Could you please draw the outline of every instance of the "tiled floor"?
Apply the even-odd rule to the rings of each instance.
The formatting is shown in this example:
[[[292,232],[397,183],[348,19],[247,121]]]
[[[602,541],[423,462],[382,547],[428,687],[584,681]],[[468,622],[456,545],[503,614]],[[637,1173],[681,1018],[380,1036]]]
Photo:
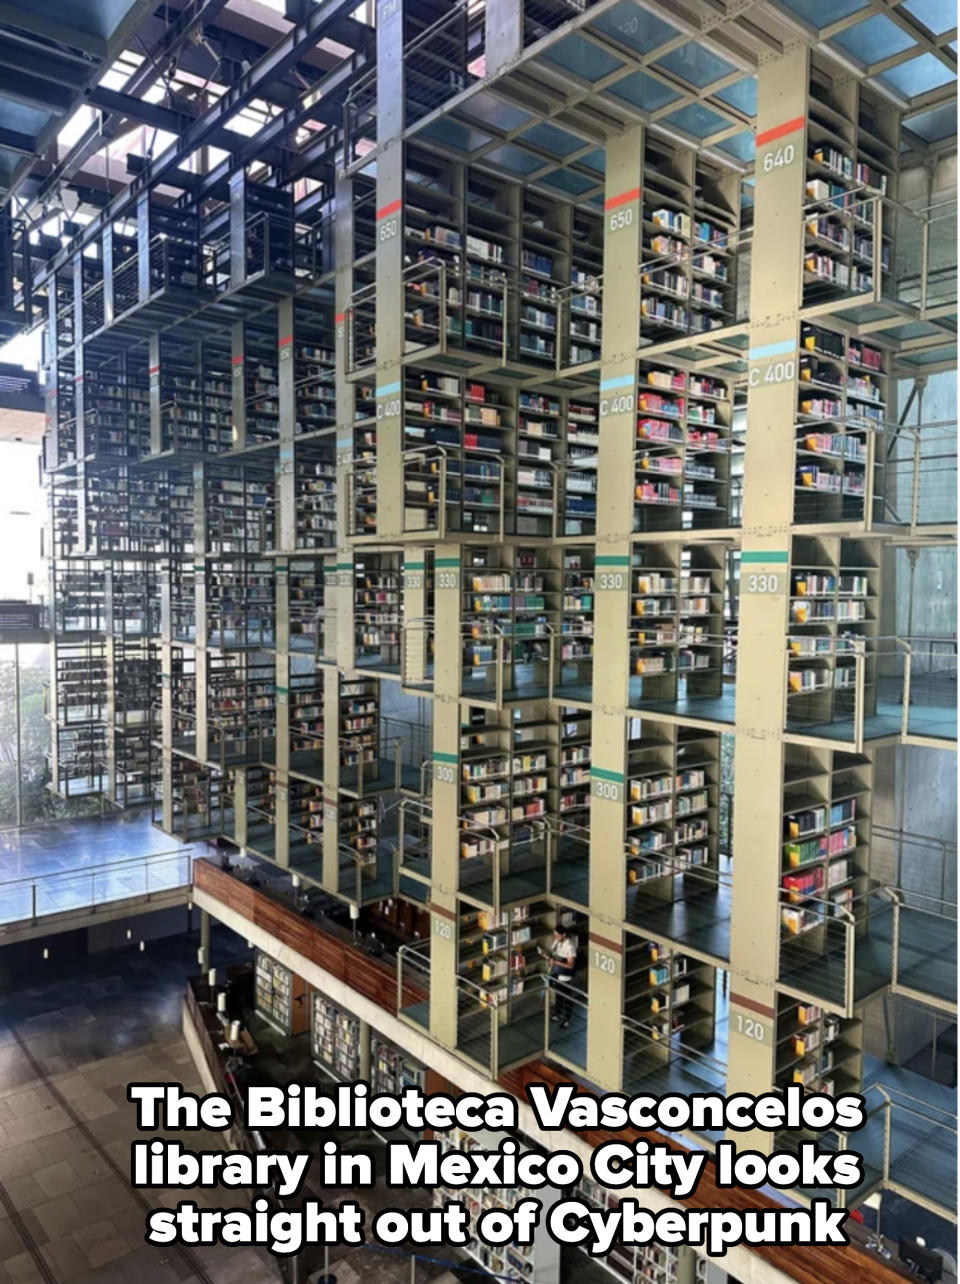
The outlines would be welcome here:
[[[135,1117],[125,1091],[130,1081],[173,1081],[192,1091],[203,1091],[179,1028],[185,977],[196,969],[196,934],[149,943],[147,951],[113,951],[77,962],[51,958],[49,978],[0,997],[0,1284],[238,1284],[268,1284],[281,1278],[266,1253],[244,1247],[155,1247],[144,1243],[145,1218],[151,1206],[169,1205],[182,1196],[212,1208],[244,1203],[222,1191],[132,1191],[127,1180],[133,1138]],[[257,1082],[326,1082],[310,1061],[307,1036],[286,1039],[252,1016],[250,1022],[261,1050],[253,1076]],[[330,1264],[339,1284],[410,1284],[410,1254],[367,1246],[330,1249]],[[414,1284],[476,1283],[480,1275],[466,1263],[453,1263],[451,1251],[439,1248],[418,1258]],[[359,1192],[368,1220],[380,1207],[422,1203],[422,1192],[388,1189],[382,1181],[376,1188]],[[214,924],[211,957],[219,967],[249,956],[243,941]],[[380,1150],[382,1143],[370,1133],[338,1138],[347,1150]],[[359,1196],[355,1190],[311,1189],[304,1190],[328,1203]],[[564,1278],[583,1284],[585,1259],[571,1251]],[[190,1134],[191,1149],[218,1149],[222,1134]],[[322,1249],[313,1249],[304,1264],[304,1279],[323,1267]],[[317,1138],[271,1136],[270,1145],[306,1146]]]
[[[40,916],[185,885],[189,880],[189,859],[192,849],[182,847],[151,825],[148,812],[141,812],[75,821],[0,833],[0,923],[16,922],[36,914]],[[206,849],[198,844],[195,849],[199,855]]]
[[[127,951],[95,956],[66,976],[19,988],[0,1003],[0,1284],[67,1284],[169,1284],[198,1278],[208,1284],[242,1284],[269,1279],[269,1265],[252,1250],[217,1247],[185,1251],[144,1244],[144,1219],[149,1206],[167,1202],[165,1192],[133,1192],[126,1181],[135,1114],[126,1099],[126,1084],[138,1080],[171,1080],[195,1090],[201,1088],[180,1032],[180,1000],[185,976],[195,962],[196,941],[185,937],[151,945],[146,954]],[[226,936],[214,938],[223,954],[229,947]],[[217,1145],[213,1134],[203,1144]]]

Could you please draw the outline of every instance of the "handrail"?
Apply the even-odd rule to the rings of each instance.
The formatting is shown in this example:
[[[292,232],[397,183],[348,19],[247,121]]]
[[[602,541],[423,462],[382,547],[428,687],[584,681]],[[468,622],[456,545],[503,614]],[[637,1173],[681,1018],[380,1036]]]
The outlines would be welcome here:
[[[698,1062],[726,1076],[727,1066],[705,1053],[695,1048],[682,1046],[678,1047],[673,1043],[674,1035],[681,1035],[681,1031],[672,1031],[662,1040],[655,1038],[643,1023],[621,1011],[621,1021],[624,1028],[631,1027],[634,1034],[652,1043],[670,1047],[671,1051],[676,1055],[694,1062]]]
[[[102,902],[97,899],[97,878],[129,871],[143,873],[143,895],[150,897],[149,875],[154,867],[173,860],[186,862],[186,877],[175,886],[183,887],[191,885],[193,853],[188,847],[161,852],[149,853],[139,858],[129,858],[97,865],[48,872],[44,874],[21,877],[0,882],[0,895],[30,889],[30,914],[5,920],[0,912],[0,920],[10,924],[28,921],[35,924],[46,913],[54,914],[89,907],[95,914],[97,905],[110,899],[121,900],[127,897],[103,898]],[[41,895],[47,887],[90,878],[90,900],[82,905],[59,907],[44,912],[38,905],[38,891]],[[125,889],[127,895],[138,895],[142,893]],[[94,769],[103,772],[104,768],[101,764]],[[166,888],[154,890],[173,890]]]

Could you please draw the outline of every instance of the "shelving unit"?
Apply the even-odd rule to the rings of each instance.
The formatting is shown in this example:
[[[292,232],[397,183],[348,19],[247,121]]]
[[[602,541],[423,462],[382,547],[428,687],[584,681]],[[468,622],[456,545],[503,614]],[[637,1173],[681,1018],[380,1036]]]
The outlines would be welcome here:
[[[303,979],[259,949],[255,957],[255,1006],[258,1014],[284,1034],[289,1036],[301,1034],[307,1029],[309,1014],[307,1003],[308,987]]]
[[[233,444],[232,415],[232,370],[229,343],[223,339],[198,342],[164,333],[159,337],[159,397],[158,406],[161,453],[192,454],[217,454],[229,450]]]
[[[863,667],[862,694],[865,715],[876,712],[885,693],[883,679],[877,672],[876,640],[879,629],[876,606],[880,590],[880,568],[875,547],[864,541],[822,537],[818,538],[798,537],[795,541],[791,568],[787,724],[790,729],[823,728],[852,719],[857,704],[858,664]]]
[[[589,701],[592,692],[593,672],[595,585],[595,553],[592,548],[577,548],[563,549],[562,589],[558,671],[556,677],[556,691],[570,699]]]
[[[714,1044],[717,975],[714,967],[678,949],[664,946],[647,938],[632,937],[625,958],[624,1011],[642,1037],[633,1039],[633,1046],[628,1048],[624,1071],[624,1084],[634,1088],[652,1073],[662,1072],[675,1059],[691,1053],[704,1052],[708,1055]]]
[[[798,1083],[809,1092],[820,1092],[831,1096],[860,1091],[862,1083],[862,1026],[860,1018],[847,1018],[831,1012],[819,1005],[782,995],[778,1005],[776,1027],[777,1045],[776,1083],[779,1088]]]
[[[492,911],[460,908],[458,971],[480,987],[482,1005],[497,1009],[498,1020],[504,1022],[510,1019],[512,1002],[529,992],[539,997],[533,978],[545,975],[546,965],[538,950],[548,951],[556,914],[546,902],[532,902],[501,910],[499,916]]]
[[[841,913],[869,889],[870,805],[873,766],[869,757],[838,750],[804,750],[790,745],[785,765],[781,916],[781,953],[794,967],[837,946],[843,936]]]
[[[817,325],[802,323],[797,425],[797,465],[794,516],[798,524],[864,520],[867,515],[868,494],[883,495],[885,461],[882,432],[887,415],[887,359],[884,349]],[[875,441],[881,448],[870,449]]]
[[[492,1274],[528,1280],[533,1284],[560,1284],[560,1247],[546,1232],[545,1225],[549,1209],[560,1194],[549,1188],[528,1189],[517,1186],[514,1199],[536,1198],[542,1205],[539,1223],[533,1234],[533,1243],[527,1246],[490,1247],[473,1237],[463,1251],[481,1267]],[[509,1134],[499,1131],[477,1130],[470,1133],[454,1128],[437,1136],[442,1152],[497,1151]],[[433,1200],[438,1207],[451,1200],[465,1201],[473,1226],[485,1209],[502,1207],[496,1190],[466,1191],[440,1185],[434,1192]]]
[[[669,902],[684,898],[683,875],[688,870],[700,871],[695,888],[702,891],[710,871],[717,870],[718,852],[720,738],[719,734],[632,718],[627,721],[627,752],[628,762],[626,834],[627,850],[627,916],[642,922],[643,898]]]
[[[869,88],[859,88],[855,82],[839,87],[830,84],[813,67],[807,145],[804,223],[804,303],[810,305],[846,295],[868,294],[874,290],[874,248],[875,196],[894,195],[898,150],[890,133],[889,112],[875,109]],[[881,268],[885,276],[891,267],[891,237],[882,233]]]
[[[630,705],[634,708],[661,708],[678,701],[711,701],[714,708],[724,695],[724,663],[726,552],[724,545],[703,543],[685,546],[674,543],[645,543],[635,547],[631,572],[630,679]]]
[[[645,146],[643,200],[643,247],[641,265],[641,340],[656,341],[682,333],[702,333],[730,324],[734,316],[736,248],[739,220],[740,186],[725,171],[711,167],[693,153],[672,149],[662,140],[648,134]]]
[[[549,550],[507,545],[499,548],[463,549],[463,694],[482,696],[495,688],[498,655],[503,668],[503,689],[514,698],[535,698],[547,696],[558,600],[559,572],[551,563]]]
[[[374,764],[378,756],[380,712],[379,707],[379,687],[376,680],[370,678],[348,679],[340,677],[340,718],[339,735],[341,768],[357,768],[358,764]]]
[[[606,1255],[590,1260],[598,1263],[616,1280],[628,1284],[678,1284],[680,1279],[678,1250],[666,1245],[629,1246],[614,1244]],[[584,1201],[592,1208],[603,1211],[616,1210],[619,1203],[617,1193],[585,1176],[574,1190],[573,1197]],[[705,1284],[707,1277],[707,1259],[697,1256],[694,1260],[694,1279],[697,1284]]]
[[[636,480],[634,530],[640,532],[732,526],[733,520],[731,485],[733,459],[743,448],[734,424],[732,390],[726,382],[709,374],[688,372],[678,366],[640,362],[638,369]]]
[[[359,1077],[359,1036],[360,1024],[357,1018],[339,1008],[318,991],[313,991],[312,1000],[311,1051],[314,1060],[341,1080],[348,1083],[355,1082]]]
[[[401,1095],[408,1088],[426,1091],[427,1068],[380,1035],[372,1034],[371,1039],[370,1069],[371,1073],[371,1094]],[[422,1132],[416,1132],[411,1134],[416,1140],[423,1136]]]
[[[355,583],[354,614],[356,637],[356,666],[362,669],[370,668],[399,671],[401,579],[401,562],[398,554],[371,554],[356,558],[354,566]]]

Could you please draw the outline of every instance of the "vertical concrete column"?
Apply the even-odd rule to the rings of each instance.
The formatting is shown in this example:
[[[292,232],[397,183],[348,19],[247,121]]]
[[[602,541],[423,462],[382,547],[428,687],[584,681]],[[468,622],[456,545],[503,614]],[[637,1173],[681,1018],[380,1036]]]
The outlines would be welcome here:
[[[246,383],[245,378],[245,345],[246,329],[244,321],[237,321],[231,328],[231,385],[232,407],[231,413],[232,431],[232,449],[244,449],[247,443]]]
[[[110,563],[105,569],[104,610],[105,643],[104,648],[106,676],[105,725],[105,760],[107,780],[106,794],[112,801],[117,802],[116,730],[116,669],[118,644],[114,635],[114,564]]]
[[[434,599],[435,603],[436,656],[434,679],[432,817],[432,884],[430,892],[431,939],[430,1036],[446,1047],[457,1046],[457,990],[453,979],[457,976],[458,928],[457,896],[460,856],[459,827],[460,772],[459,763],[461,713],[460,709],[461,655],[460,630],[462,587],[461,551],[458,545],[439,545],[436,550]]]
[[[757,156],[750,306],[749,394],[745,460],[735,742],[736,798],[750,801],[735,808],[728,1092],[762,1093],[772,1087],[775,1064],[775,1016],[780,924],[779,900],[791,535],[794,494],[794,429],[797,399],[799,312],[802,301],[802,255],[809,56],[804,46],[761,64],[758,72]],[[746,1135],[742,1145],[770,1151],[773,1134]]]
[[[274,546],[280,553],[293,554],[296,548],[295,441],[297,416],[295,371],[296,309],[294,296],[287,296],[279,301],[277,310],[279,443],[275,472]],[[275,734],[275,860],[283,867],[289,866],[290,834],[289,824],[290,704],[291,657],[290,652],[290,558],[285,556],[277,558],[275,568],[275,669],[276,695]]]
[[[205,465],[201,460],[192,465],[192,487],[194,534],[195,619],[195,684],[196,752],[201,761],[206,760],[209,740],[208,707],[208,666],[207,557],[210,547],[205,500]]]
[[[48,284],[47,315],[47,357],[49,362],[45,392],[45,467],[51,469],[57,466],[60,461],[58,419],[58,386],[62,376],[58,355],[59,348],[57,301],[56,274],[52,274]]]
[[[292,553],[296,551],[296,520],[294,455],[296,430],[295,298],[288,295],[279,301],[278,308],[278,436],[279,440],[278,455],[275,467],[275,528],[274,545],[277,551]]]
[[[377,13],[377,136],[381,149],[376,166],[376,303],[377,535],[387,540],[399,538],[403,524],[403,484],[401,458],[403,446],[403,373],[404,313],[403,280],[404,253],[403,216],[404,155],[402,136],[404,121],[403,48],[404,0],[381,0]]]
[[[171,573],[169,563],[160,571],[161,639],[160,651],[161,665],[161,703],[162,793],[162,828],[169,833],[173,833],[173,743],[172,720],[173,701],[172,684],[173,658],[171,602]]]
[[[486,8],[485,73],[490,80],[501,75],[517,62],[523,49],[523,25],[525,5],[518,0],[487,0]]]
[[[358,1020],[358,1068],[359,1078],[369,1083],[371,1074],[371,1027],[366,1021]]]
[[[275,631],[276,662],[275,767],[275,858],[277,863],[286,868],[289,864],[289,824],[290,710],[289,702],[290,660],[290,623],[289,558],[277,558],[275,572],[275,606],[276,610]]]
[[[75,492],[77,507],[77,527],[74,545],[76,552],[82,555],[88,551],[86,510],[87,506],[85,457],[92,449],[92,444],[88,447],[84,387],[85,365],[85,347],[83,339],[84,290],[83,275],[84,258],[79,253],[73,261],[74,331],[74,428],[76,447],[76,461]]]
[[[605,198],[603,323],[600,380],[593,682],[588,969],[588,1078],[605,1087],[619,1087],[622,1071],[623,920],[625,899],[625,860],[626,755],[625,718],[629,661],[630,545],[634,492],[634,446],[636,430],[636,355],[639,338],[639,278],[642,241],[642,178],[644,129],[639,125],[608,141]]]
[[[412,548],[404,553],[402,577],[403,607],[403,622],[401,627],[408,626],[403,640],[404,660],[402,679],[404,683],[425,681],[428,657],[427,650],[427,628],[425,622],[427,596],[425,554],[423,548]]]
[[[148,340],[148,396],[149,418],[149,454],[159,454],[162,449],[162,418],[160,377],[161,361],[161,336],[159,331],[152,331]]]
[[[355,385],[347,379],[347,345],[346,316],[353,292],[355,241],[352,181],[338,173],[334,190],[335,219],[329,220],[333,230],[335,353],[336,442],[336,551],[324,564],[324,595],[327,637],[334,636],[332,651],[336,656],[336,667],[326,666],[323,677],[324,737],[324,771],[323,885],[330,892],[338,888],[339,784],[339,693],[341,672],[353,666],[354,651],[352,550],[349,543],[348,480],[354,451]],[[325,651],[331,654],[331,644],[328,640]]]

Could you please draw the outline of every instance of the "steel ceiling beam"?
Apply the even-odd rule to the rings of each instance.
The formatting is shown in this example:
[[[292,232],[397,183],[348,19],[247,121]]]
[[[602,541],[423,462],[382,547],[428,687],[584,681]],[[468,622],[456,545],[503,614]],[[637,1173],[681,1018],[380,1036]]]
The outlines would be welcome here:
[[[146,124],[154,128],[177,134],[184,132],[196,118],[185,113],[162,105],[148,102],[129,94],[97,85],[87,90],[85,96],[87,102],[93,107],[117,114],[130,120]]]
[[[355,0],[325,0],[314,6],[305,22],[293,28],[243,77],[206,112],[191,123],[180,138],[155,160],[87,226],[74,242],[63,250],[52,270],[71,259],[78,249],[94,241],[106,222],[120,217],[133,205],[140,194],[169,179],[172,183],[183,158],[210,141],[229,120],[261,94],[261,87],[285,75],[300,59],[304,50],[323,38],[334,23],[355,5]],[[324,77],[317,92],[324,96],[333,91],[334,80],[338,88],[346,85],[365,63],[355,57],[338,71]],[[310,114],[309,109],[300,115],[291,109],[260,130],[262,136],[268,131],[273,141]],[[244,152],[249,144],[258,145],[259,139],[246,139],[238,134],[239,152]],[[210,190],[221,180],[213,174],[204,177],[204,190]]]
[[[30,135],[0,127],[0,150],[24,156],[34,156],[36,152],[37,139]]]

